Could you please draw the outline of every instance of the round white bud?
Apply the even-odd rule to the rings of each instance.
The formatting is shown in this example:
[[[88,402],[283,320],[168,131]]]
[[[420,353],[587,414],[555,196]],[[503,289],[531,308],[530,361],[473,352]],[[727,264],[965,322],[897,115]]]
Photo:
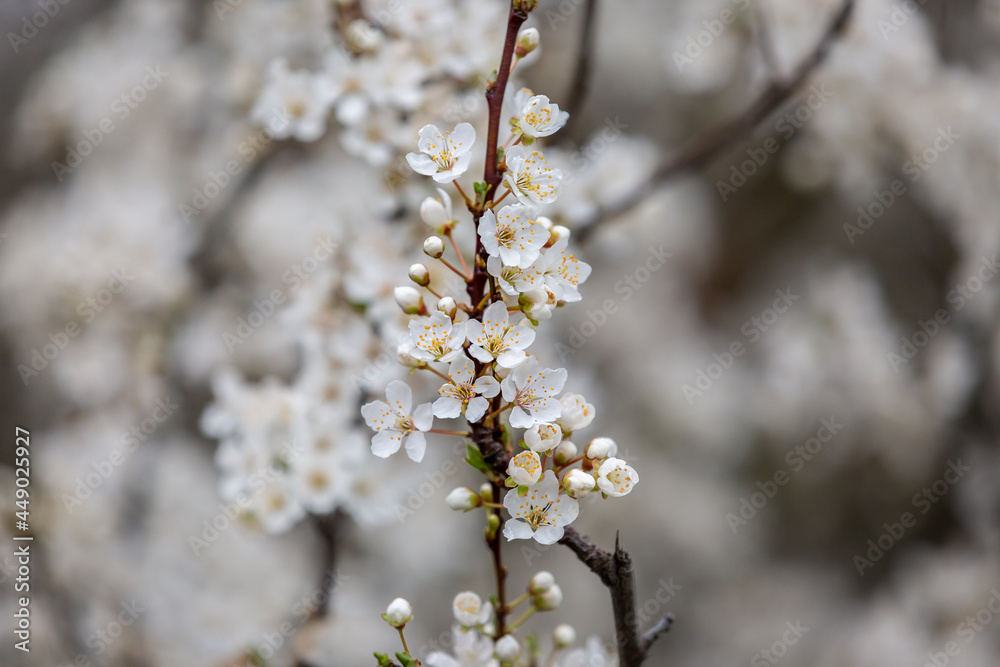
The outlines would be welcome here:
[[[538,30],[533,27],[521,29],[518,35],[515,47],[515,54],[518,58],[522,58],[536,49],[540,41],[540,35]]]
[[[562,440],[556,448],[555,446],[554,455],[555,462],[560,465],[565,464],[577,456],[577,447],[572,441],[566,440]]]
[[[566,648],[571,645],[576,641],[576,633],[574,628],[567,624],[560,624],[553,630],[553,640],[556,648]]]
[[[543,593],[553,586],[555,583],[554,575],[547,571],[540,571],[533,576],[529,582],[528,591],[533,595],[537,595]]]
[[[498,659],[503,663],[510,663],[518,659],[521,653],[521,648],[518,642],[513,636],[508,634],[499,639],[495,646],[495,652]]]
[[[542,593],[534,597],[535,604],[539,611],[552,611],[558,609],[562,601],[563,595],[560,587],[556,584],[554,584]]]
[[[423,252],[429,256],[436,259],[442,256],[445,248],[444,243],[440,237],[434,236],[429,236],[423,243]]]
[[[577,499],[582,498],[591,492],[596,487],[596,480],[593,475],[578,469],[572,469],[563,479],[563,486],[571,497]]]
[[[457,303],[453,297],[447,296],[440,299],[437,304],[437,309],[450,317],[453,321],[457,311]]]
[[[423,314],[426,310],[423,302],[423,298],[419,291],[415,288],[410,286],[399,286],[394,289],[394,297],[397,303],[406,314]]]
[[[388,606],[385,613],[381,615],[385,621],[394,628],[401,628],[413,618],[413,614],[412,607],[408,601],[402,598],[395,598]]]
[[[453,510],[460,511],[467,511],[476,508],[482,504],[482,500],[479,495],[470,489],[465,487],[460,487],[452,490],[445,499],[446,504]]]
[[[589,459],[600,460],[616,454],[618,448],[616,443],[613,439],[606,437],[599,437],[592,440],[587,447],[585,455]]]
[[[426,287],[430,284],[430,277],[429,272],[426,266],[418,263],[419,264],[413,264],[409,269],[408,275],[413,282],[421,286]]]

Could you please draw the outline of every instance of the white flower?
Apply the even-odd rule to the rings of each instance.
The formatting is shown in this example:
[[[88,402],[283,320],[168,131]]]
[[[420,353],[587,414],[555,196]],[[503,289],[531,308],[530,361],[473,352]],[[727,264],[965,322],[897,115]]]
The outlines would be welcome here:
[[[537,482],[542,473],[542,466],[538,454],[533,451],[527,450],[518,454],[510,459],[507,470],[508,474],[517,486],[529,486]]]
[[[617,452],[617,444],[613,439],[606,437],[599,437],[591,440],[585,451],[586,458],[599,460],[604,459],[610,456],[614,456]]]
[[[580,301],[582,297],[577,287],[587,280],[592,270],[589,264],[576,258],[574,254],[567,251],[568,239],[564,237],[545,253],[546,260],[544,271],[545,282],[553,291],[558,299],[568,303]]]
[[[563,479],[563,485],[566,489],[569,495],[578,499],[583,497],[590,493],[596,486],[596,481],[593,475],[580,469],[572,469]]]
[[[523,88],[515,96],[514,100],[515,106],[518,110],[517,125],[524,134],[536,138],[550,136],[566,125],[569,117],[568,112],[560,111],[558,105],[550,102],[549,97],[542,95],[534,95],[530,89]]]
[[[322,76],[303,70],[291,71],[286,60],[279,58],[272,62],[268,70],[268,76],[263,91],[250,112],[251,119],[257,124],[273,133],[274,138],[282,139],[293,137],[304,142],[316,141],[325,131],[330,108],[338,91]]]
[[[466,332],[470,343],[469,354],[481,362],[486,363],[496,360],[499,365],[505,368],[514,368],[528,358],[525,350],[535,339],[535,331],[525,326],[510,326],[508,310],[504,302],[496,301],[484,312],[482,322],[471,319],[466,323]]]
[[[619,663],[617,658],[613,652],[609,653],[605,648],[605,644],[597,637],[589,637],[584,647],[567,652],[556,664],[556,667],[617,667]]]
[[[531,150],[522,146],[514,146],[508,150],[505,159],[507,170],[504,179],[505,184],[522,204],[538,206],[556,200],[562,175],[561,170],[548,167],[545,157],[538,150]]]
[[[449,316],[440,312],[436,312],[429,317],[413,319],[409,324],[409,329],[411,340],[415,347],[411,352],[412,357],[421,361],[439,361],[448,363],[460,355],[465,338],[465,329],[464,324],[454,324]]]
[[[556,648],[566,648],[575,642],[576,638],[576,633],[574,628],[567,624],[560,624],[553,630],[553,641]]]
[[[470,489],[466,487],[459,487],[452,490],[445,499],[445,501],[449,508],[456,511],[466,511],[474,509],[482,504],[482,500],[480,496]]]
[[[434,125],[426,125],[419,132],[418,149],[421,153],[410,153],[406,155],[407,162],[418,174],[431,175],[436,182],[445,183],[456,179],[467,170],[472,156],[471,151],[476,138],[475,130],[470,123],[461,123],[451,132],[442,132]]]
[[[544,285],[540,288],[526,291],[519,296],[519,305],[527,317],[536,322],[550,319],[554,310],[559,303],[554,291],[549,286]]]
[[[463,627],[473,627],[487,623],[492,617],[492,607],[489,605],[483,605],[481,598],[474,592],[467,591],[457,594],[453,601],[453,612],[456,619]]]
[[[437,199],[430,197],[425,198],[420,207],[420,214],[423,221],[431,227],[442,230],[455,222],[452,210],[452,204],[451,199],[447,192],[441,188],[437,188],[440,198]]]
[[[624,461],[617,458],[608,458],[598,469],[597,483],[603,493],[615,497],[627,495],[638,482],[639,478],[635,470]]]
[[[562,412],[557,422],[562,428],[564,432],[570,432],[584,428],[592,422],[596,414],[594,406],[586,402],[582,395],[567,393],[559,399],[562,406]]]
[[[495,649],[497,658],[504,663],[510,663],[516,660],[521,655],[521,648],[516,638],[509,634],[503,636],[497,641]]]
[[[562,430],[557,424],[537,424],[524,433],[524,437],[525,443],[530,450],[540,453],[548,451],[558,446],[562,439]]]
[[[533,595],[537,595],[545,592],[555,584],[554,576],[548,571],[539,571],[529,580],[528,592]]]
[[[499,257],[487,257],[487,271],[497,279],[502,289],[508,294],[513,296],[543,286],[544,278],[542,271],[534,265],[524,268],[513,266],[505,266]]]
[[[537,423],[547,423],[558,419],[561,413],[562,405],[553,397],[562,389],[567,377],[567,371],[563,369],[540,369],[537,360],[532,357],[515,368],[501,384],[503,399],[514,404],[510,417],[510,425],[515,428],[530,428]]]
[[[555,584],[540,594],[535,596],[533,601],[539,611],[552,611],[558,609],[563,599],[563,595],[559,586]]]
[[[442,652],[432,652],[423,662],[430,667],[496,667],[496,663],[493,659],[494,649],[494,643],[489,637],[485,636],[474,630],[467,630],[458,624],[454,624],[453,629],[453,647],[454,657]]]
[[[431,428],[433,421],[432,409],[429,403],[421,404],[410,414],[412,403],[412,392],[408,385],[401,381],[396,380],[387,384],[386,393],[388,402],[374,401],[363,406],[361,412],[369,427],[378,432],[372,439],[372,453],[379,457],[385,458],[397,452],[404,443],[407,454],[413,461],[418,462],[422,460],[426,446],[424,432]]]
[[[413,614],[412,607],[408,601],[402,598],[395,598],[388,606],[386,610],[382,615],[383,619],[387,622],[394,628],[400,628],[413,619]]]
[[[524,268],[531,266],[539,257],[541,249],[550,236],[543,226],[533,221],[534,211],[522,204],[503,206],[497,214],[491,209],[487,210],[480,221],[479,232],[483,246],[491,257],[499,256],[504,264]]]
[[[576,519],[579,513],[579,505],[577,501],[559,493],[559,484],[553,471],[549,470],[545,473],[540,481],[529,488],[525,496],[519,496],[517,490],[513,489],[506,494],[503,503],[512,518],[505,523],[503,534],[508,540],[533,538],[541,544],[552,544],[561,539],[564,533],[564,527]]]
[[[438,391],[440,397],[433,404],[434,415],[439,418],[456,418],[464,410],[467,420],[474,423],[479,421],[489,407],[488,399],[496,396],[500,391],[500,385],[495,378],[485,375],[473,381],[475,374],[475,367],[472,361],[463,355],[454,358],[447,373],[451,381],[441,386]]]

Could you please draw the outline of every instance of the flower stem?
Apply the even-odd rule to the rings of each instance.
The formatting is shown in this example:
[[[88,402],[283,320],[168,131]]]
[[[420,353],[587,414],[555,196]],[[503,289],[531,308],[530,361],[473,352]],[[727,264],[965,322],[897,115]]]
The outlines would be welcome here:
[[[509,603],[508,609],[512,609],[516,607],[521,603],[531,598],[532,597],[531,593],[527,592],[521,596],[514,600]]]
[[[462,267],[465,279],[467,282],[472,279],[472,274],[469,270],[468,266],[461,252],[457,243],[454,239],[450,229],[445,232],[447,237],[451,242]]]
[[[474,206],[473,202],[467,195],[462,188],[457,180],[453,180],[452,182],[465,201],[467,206],[471,211]]]
[[[441,378],[450,383],[451,382],[450,378],[446,375],[427,364],[422,365],[424,366],[419,366],[418,368],[429,371]]]
[[[404,632],[401,626],[398,630],[400,637],[404,650],[407,654],[412,656],[408,648],[407,643],[405,639]]]
[[[437,259],[439,261],[452,271],[463,279],[467,283],[471,280],[470,275],[468,272],[467,267],[465,272],[461,271],[446,260],[442,257]],[[462,260],[462,264],[464,265],[464,260],[459,253],[459,259]]]
[[[510,194],[511,190],[507,189],[504,193],[500,198],[493,202],[492,206],[494,207],[498,205],[500,202]]]
[[[425,432],[437,434],[451,435],[467,437],[471,435],[468,431],[445,430],[437,429],[430,429]]]
[[[537,610],[536,606],[531,606],[524,614],[507,627],[507,634],[512,633],[533,615]]]

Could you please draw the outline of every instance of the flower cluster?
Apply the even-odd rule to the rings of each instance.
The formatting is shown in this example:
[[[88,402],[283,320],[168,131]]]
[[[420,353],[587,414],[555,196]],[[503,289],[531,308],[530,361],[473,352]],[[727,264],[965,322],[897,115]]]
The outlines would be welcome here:
[[[564,174],[550,165],[535,140],[554,134],[567,122],[568,114],[544,96],[524,88],[513,97],[509,135],[498,153],[493,180],[473,183],[471,198],[458,180],[468,169],[477,135],[472,125],[464,122],[449,130],[428,124],[419,131],[418,151],[405,156],[413,170],[441,184],[453,183],[475,223],[476,247],[470,263],[452,233],[460,223],[453,212],[451,195],[440,188],[420,206],[421,217],[434,233],[423,242],[423,253],[440,264],[437,274],[422,263],[409,267],[412,284],[395,288],[396,301],[410,319],[407,339],[398,346],[397,356],[405,367],[435,375],[441,382],[436,400],[414,406],[411,389],[401,380],[388,384],[385,401],[369,401],[360,412],[373,432],[372,453],[385,458],[403,448],[416,463],[424,457],[427,433],[465,437],[470,441],[468,462],[483,473],[487,481],[478,492],[462,486],[448,494],[447,505],[457,511],[485,510],[487,540],[532,539],[547,546],[560,540],[580,512],[580,499],[597,491],[605,498],[626,496],[639,481],[635,469],[617,457],[617,443],[601,436],[578,448],[571,438],[594,421],[595,408],[581,395],[565,392],[567,370],[546,367],[530,350],[541,322],[550,319],[555,308],[581,300],[580,288],[592,270],[570,250],[571,231],[543,216],[541,208],[557,200]],[[463,591],[454,599],[456,657],[433,652],[426,662],[435,667],[462,665],[523,665],[535,660],[513,634],[532,613],[557,609],[563,594],[548,572],[535,575],[525,595],[512,604],[497,598],[487,605],[477,593]],[[530,28],[520,35],[512,66],[538,41]],[[433,276],[450,271],[460,278],[466,289],[451,295],[446,282]],[[504,616],[521,602],[531,600],[529,610],[519,619],[507,624]],[[455,419],[464,417],[464,429],[434,429],[434,419]],[[563,627],[553,643],[556,651],[572,643],[571,630]],[[487,460],[484,437],[503,450]],[[405,665],[409,655],[397,654]],[[502,501],[495,495],[506,488]]]

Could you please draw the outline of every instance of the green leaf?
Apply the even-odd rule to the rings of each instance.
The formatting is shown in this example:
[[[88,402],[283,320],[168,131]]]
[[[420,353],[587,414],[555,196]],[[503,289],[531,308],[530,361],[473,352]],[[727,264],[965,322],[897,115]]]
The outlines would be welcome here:
[[[482,454],[478,448],[470,442],[467,442],[467,455],[465,460],[469,465],[485,474],[489,474],[491,472],[489,467],[483,458]]]
[[[376,652],[374,655],[378,661],[378,667],[392,667],[392,663],[390,658],[385,654],[381,654]]]
[[[484,181],[476,181],[473,185],[474,190],[477,195],[481,195],[485,193],[489,188],[488,184]]]
[[[406,652],[396,652],[396,657],[400,662],[403,667],[415,667],[418,665],[417,661],[413,658]]]

